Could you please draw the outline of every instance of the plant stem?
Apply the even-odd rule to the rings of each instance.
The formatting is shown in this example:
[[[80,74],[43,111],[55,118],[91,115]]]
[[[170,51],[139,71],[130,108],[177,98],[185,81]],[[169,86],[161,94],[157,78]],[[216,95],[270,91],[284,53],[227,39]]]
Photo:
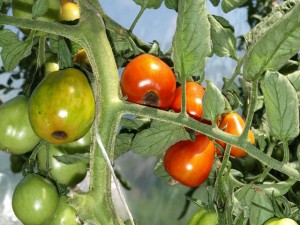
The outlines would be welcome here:
[[[129,32],[132,32],[138,21],[144,12],[146,8],[147,7],[141,7],[141,8],[138,14],[134,20],[132,24],[129,29]]]

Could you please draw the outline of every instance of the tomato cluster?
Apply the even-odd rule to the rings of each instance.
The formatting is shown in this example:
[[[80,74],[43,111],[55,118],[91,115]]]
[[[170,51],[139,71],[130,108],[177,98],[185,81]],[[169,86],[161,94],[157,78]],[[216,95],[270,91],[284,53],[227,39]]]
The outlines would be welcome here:
[[[15,214],[23,224],[34,225],[39,225],[43,224],[50,225],[59,225],[68,224],[73,225],[80,224],[76,222],[76,213],[75,209],[70,206],[67,202],[67,197],[63,196],[59,197],[58,191],[55,185],[49,180],[39,175],[33,173],[24,177],[17,185],[14,191],[12,199],[12,203],[13,209]]]

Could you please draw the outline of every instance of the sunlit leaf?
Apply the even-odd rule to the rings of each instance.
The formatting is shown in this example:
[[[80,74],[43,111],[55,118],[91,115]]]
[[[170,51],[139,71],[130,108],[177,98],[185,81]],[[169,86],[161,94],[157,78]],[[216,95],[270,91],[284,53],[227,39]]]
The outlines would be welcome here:
[[[262,184],[258,184],[257,186],[261,189],[265,191],[268,195],[277,197],[278,196],[282,196],[286,194],[296,182],[295,180],[290,179],[286,181],[276,182],[278,183],[272,182],[265,182]]]
[[[222,10],[226,13],[227,13],[238,7],[242,6],[243,4],[247,2],[247,0],[223,0],[221,6],[222,6]]]
[[[203,118],[208,120],[211,121],[216,121],[216,120],[218,116],[219,115],[224,112],[225,108],[225,102],[224,97],[221,92],[211,81],[207,81],[207,87],[204,94],[203,99]]]
[[[163,1],[164,0],[133,0],[135,3],[139,5],[143,8],[152,8],[156,9],[160,7]]]
[[[297,91],[299,92],[300,90],[300,70],[299,70],[295,72],[287,75],[287,77],[292,84],[296,90]]]
[[[282,75],[277,72],[267,72],[263,81],[262,86],[263,95],[265,100],[265,104],[267,119],[271,132],[277,139],[285,141],[290,140],[298,136],[299,132],[299,116],[298,99],[296,91],[293,86],[286,77]]]
[[[20,41],[19,40],[17,36],[14,32],[10,31],[11,30],[3,29],[5,30],[0,30],[0,47],[3,47],[8,46],[12,43]]]
[[[272,25],[266,30],[264,31],[262,36],[251,46],[249,50],[246,54],[243,70],[244,77],[248,80],[254,80],[260,77],[266,70],[272,71],[276,71],[282,67],[290,58],[300,50],[300,43],[299,39],[300,35],[300,2],[298,1],[293,8],[278,21]]]
[[[165,4],[167,8],[171,9],[175,9],[173,10],[178,11],[178,0],[165,0]]]
[[[32,8],[32,18],[37,18],[42,16],[48,11],[48,7],[49,3],[48,0],[36,0],[33,5]]]
[[[158,121],[153,121],[150,128],[143,131],[137,134],[133,140],[132,147],[132,151],[143,156],[159,156],[163,154],[170,146],[178,142],[178,141],[190,139],[188,132],[186,131],[184,127],[164,122]]]
[[[194,75],[197,76],[203,75],[205,66],[206,58],[211,54],[210,31],[210,24],[208,19],[205,0],[183,0],[179,1],[178,10],[177,25],[175,34],[173,39],[174,57],[175,72],[180,75],[185,77]]]
[[[229,28],[224,26],[223,22],[224,20],[228,23],[225,19],[217,16],[208,15],[209,20],[211,27],[211,36],[213,44],[213,51],[216,55],[221,57],[224,56],[228,56],[234,59],[237,59],[236,50],[236,39],[234,35],[233,30]]]

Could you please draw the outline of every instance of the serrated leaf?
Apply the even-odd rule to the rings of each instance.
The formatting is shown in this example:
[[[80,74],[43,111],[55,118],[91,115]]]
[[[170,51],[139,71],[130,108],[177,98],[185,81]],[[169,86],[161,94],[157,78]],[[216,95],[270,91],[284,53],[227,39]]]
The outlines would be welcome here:
[[[249,50],[246,54],[243,70],[244,78],[248,80],[253,80],[258,79],[266,70],[272,71],[276,71],[282,67],[290,58],[300,50],[300,43],[299,39],[300,35],[300,1],[298,1],[292,9],[286,14],[281,17],[281,19],[268,28],[258,40],[251,46]]]
[[[288,12],[295,6],[295,2],[299,1],[297,0],[289,0],[287,1],[273,9],[268,15],[263,18],[259,24],[258,24],[245,35],[244,34],[245,42],[246,40],[248,46],[250,46],[260,39],[260,38],[275,22],[279,20]]]
[[[0,30],[0,47],[3,47],[8,46],[12,43],[18,42],[19,40],[17,35],[13,32],[9,30],[5,29],[4,30]]]
[[[176,74],[179,74],[184,77],[191,76],[200,76],[204,74],[205,63],[206,61],[206,57],[210,56],[211,52],[210,33],[210,26],[207,15],[206,5],[206,1],[202,0],[183,0],[179,1],[178,10],[177,24],[175,33],[172,45],[174,49],[174,66]]]
[[[66,68],[71,67],[73,66],[72,57],[72,56],[68,47],[65,40],[66,39],[60,38],[58,42],[58,54],[59,64],[59,68],[63,69]]]
[[[7,46],[3,47],[1,54],[3,65],[6,71],[11,71],[16,68],[16,67],[20,62],[21,60],[29,55],[30,55],[32,46],[32,40],[33,39],[29,38],[24,41],[20,41],[14,42]]]
[[[300,91],[300,70],[297,71],[296,71],[293,73],[289,74],[286,76],[292,84],[294,87],[296,91]]]
[[[89,159],[90,155],[89,153],[78,153],[74,154],[68,154],[57,156],[52,156],[60,162],[66,164],[84,163],[88,164],[89,163]]]
[[[237,59],[236,50],[236,39],[235,37],[232,29],[224,27],[223,24],[220,23],[220,17],[209,15],[208,14],[208,18],[211,26],[211,36],[213,44],[213,51],[216,55],[221,57],[224,56],[228,56],[234,59]],[[224,18],[221,19],[225,20]]]
[[[178,142],[178,141],[190,139],[188,132],[186,131],[184,127],[164,122],[158,121],[153,121],[150,128],[143,131],[137,134],[133,140],[132,147],[132,151],[145,157],[152,156],[160,156],[172,145]]]
[[[116,138],[114,152],[115,158],[116,158],[125,153],[131,150],[132,140],[134,136],[134,134],[130,133],[121,133],[116,136]]]
[[[36,19],[37,18],[42,16],[48,11],[48,7],[49,3],[48,0],[36,0],[33,5],[32,8],[32,18]]]
[[[222,6],[222,10],[226,13],[230,12],[231,11],[236,8],[240,7],[241,6],[247,2],[247,0],[223,0],[221,6]]]
[[[283,141],[287,141],[292,139],[299,135],[299,116],[298,99],[296,91],[292,85],[286,77],[282,75],[277,72],[266,72],[263,82],[261,86],[263,94],[265,100],[265,104],[267,119],[271,132],[274,136],[276,138]]]
[[[165,0],[165,6],[170,9],[172,9],[176,11],[178,11],[178,0]]]
[[[164,0],[133,0],[135,3],[139,5],[143,8],[151,8],[156,9],[160,7],[163,1]]]
[[[224,112],[225,108],[225,102],[224,97],[218,88],[210,81],[206,81],[207,85],[207,87],[204,93],[203,100],[202,98],[203,104],[203,118],[210,121],[214,121],[215,122],[218,116],[219,115]]]
[[[278,183],[272,182],[265,182],[262,184],[258,184],[257,186],[269,195],[272,196],[276,197],[278,196],[282,196],[286,194],[296,182],[295,180],[290,179],[286,181],[276,182]]]
[[[131,131],[132,130],[138,130],[145,126],[150,126],[151,120],[148,118],[136,118],[132,119],[126,118],[122,118],[120,122],[120,126],[121,124],[122,128],[125,128]]]

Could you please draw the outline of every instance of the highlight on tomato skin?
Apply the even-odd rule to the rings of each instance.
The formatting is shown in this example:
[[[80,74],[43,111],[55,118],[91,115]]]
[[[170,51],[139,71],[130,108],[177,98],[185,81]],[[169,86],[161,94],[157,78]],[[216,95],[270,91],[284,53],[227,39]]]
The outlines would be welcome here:
[[[175,76],[171,68],[167,64],[157,57],[149,54],[141,54],[128,63],[123,72],[121,78],[120,83],[123,96],[125,97],[127,101],[166,110],[168,109],[173,101],[175,95],[176,85],[176,81]]]
[[[78,4],[69,0],[61,0],[61,11],[59,17],[60,21],[72,21],[80,19],[80,12]]]
[[[186,82],[186,111],[189,116],[197,120],[201,120],[203,112],[202,101],[202,100],[205,90],[201,85],[195,82]],[[180,86],[176,88],[175,97],[170,108],[174,110],[174,111],[178,113],[181,112],[182,92],[182,86]]]
[[[227,113],[223,114],[219,125],[218,126],[219,128],[227,133],[234,135],[239,136],[241,135],[245,126],[245,121],[239,114],[234,112],[229,112],[231,113]],[[247,155],[247,152],[240,148],[235,146],[232,146],[230,151],[230,155],[237,158],[243,157]],[[255,144],[255,138],[253,132],[249,129],[248,135],[248,139],[251,144]],[[227,144],[219,140],[216,140],[217,143],[221,145],[223,149],[225,149]],[[216,151],[218,155],[222,155],[219,149],[217,148],[216,147]]]
[[[209,175],[214,161],[214,157],[215,153],[214,146],[213,142],[206,136],[201,134],[196,134],[195,141],[189,140],[180,141],[169,148],[166,152],[164,156],[163,163],[165,169],[168,174],[177,181],[188,187],[195,187],[200,185],[205,182]]]

